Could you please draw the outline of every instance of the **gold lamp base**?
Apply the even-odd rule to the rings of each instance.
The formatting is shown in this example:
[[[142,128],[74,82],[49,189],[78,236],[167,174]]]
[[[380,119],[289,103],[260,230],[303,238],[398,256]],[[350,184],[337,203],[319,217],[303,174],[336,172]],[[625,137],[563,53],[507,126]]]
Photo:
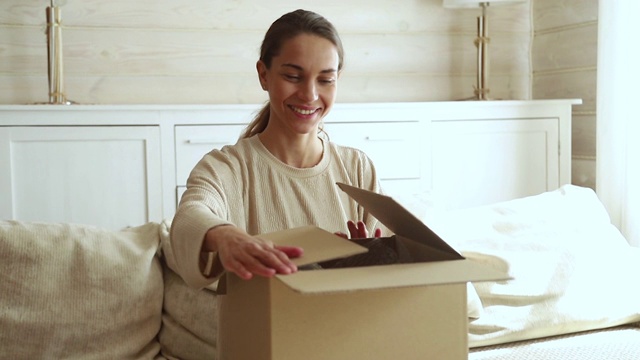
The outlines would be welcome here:
[[[477,49],[477,83],[474,90],[475,98],[477,100],[489,100],[489,96],[490,90],[488,86],[488,48],[490,41],[488,33],[488,20],[486,14],[486,9],[489,4],[487,3],[481,3],[482,11],[482,15],[478,16],[477,21],[477,36],[474,42]]]
[[[57,104],[68,105],[74,103],[68,100],[64,94],[63,73],[63,67],[61,23],[61,12],[59,7],[55,6],[54,1],[51,0],[51,6],[47,7],[46,12],[47,28],[46,32],[47,36],[48,74],[49,89],[49,104]]]

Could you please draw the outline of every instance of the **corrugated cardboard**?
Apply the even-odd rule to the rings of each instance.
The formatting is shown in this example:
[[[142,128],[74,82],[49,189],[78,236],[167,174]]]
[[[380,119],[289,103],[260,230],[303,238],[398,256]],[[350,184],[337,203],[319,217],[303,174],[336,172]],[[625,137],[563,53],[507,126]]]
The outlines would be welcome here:
[[[225,274],[219,288],[226,293],[220,296],[219,359],[224,360],[341,360],[433,359],[444,360],[467,359],[467,332],[466,281],[506,279],[505,274],[467,260],[425,225],[391,198],[343,184],[337,185],[396,234],[394,239],[405,247],[414,259],[412,263],[301,271],[291,275],[279,275],[272,278],[258,277],[245,281],[232,274]],[[364,253],[367,249],[355,243],[313,226],[260,235],[280,245],[295,245],[305,248],[304,256],[294,260],[298,266],[302,266]]]

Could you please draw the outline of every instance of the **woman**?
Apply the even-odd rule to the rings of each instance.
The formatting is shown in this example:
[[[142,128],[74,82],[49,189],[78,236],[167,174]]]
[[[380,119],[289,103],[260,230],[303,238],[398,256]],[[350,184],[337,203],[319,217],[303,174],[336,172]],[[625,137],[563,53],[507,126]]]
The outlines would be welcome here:
[[[243,279],[292,273],[298,270],[290,258],[302,255],[304,249],[293,247],[276,247],[256,235],[306,225],[315,225],[326,230],[353,237],[381,236],[379,224],[336,186],[336,181],[378,192],[379,184],[373,164],[363,152],[331,143],[320,135],[322,119],[330,112],[336,98],[338,81],[343,65],[343,47],[334,26],[320,15],[305,10],[298,10],[284,15],[273,23],[265,35],[257,68],[258,78],[263,89],[268,92],[269,101],[235,145],[210,152],[193,169],[171,227],[170,242],[164,245],[166,254],[171,254],[169,264],[181,279],[174,278],[174,284],[182,280],[194,290],[212,286],[223,270],[234,273]],[[197,337],[206,326],[178,324]],[[207,297],[206,301],[215,302],[215,294],[205,289],[192,297]],[[203,322],[216,322],[207,314],[198,314]],[[203,333],[198,342],[211,334]],[[181,320],[173,318],[174,325]],[[215,332],[215,327],[205,331]]]

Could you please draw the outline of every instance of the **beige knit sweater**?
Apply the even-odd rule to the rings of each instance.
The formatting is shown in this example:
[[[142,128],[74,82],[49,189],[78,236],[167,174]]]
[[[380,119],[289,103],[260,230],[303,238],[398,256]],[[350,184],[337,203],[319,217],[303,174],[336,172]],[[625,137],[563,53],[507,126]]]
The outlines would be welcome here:
[[[170,242],[164,244],[164,254],[173,270],[180,275],[190,287],[201,288],[209,285],[215,280],[202,275],[199,265],[200,250],[207,229],[223,224],[232,224],[254,235],[307,225],[315,225],[328,231],[349,233],[346,224],[348,220],[364,220],[370,234],[377,226],[387,232],[381,224],[367,213],[335,185],[340,182],[380,193],[379,183],[373,163],[361,150],[337,145],[325,140],[322,160],[314,167],[301,169],[288,166],[277,159],[265,148],[257,136],[246,139],[240,139],[237,144],[207,153],[189,175],[187,186],[171,226]]]

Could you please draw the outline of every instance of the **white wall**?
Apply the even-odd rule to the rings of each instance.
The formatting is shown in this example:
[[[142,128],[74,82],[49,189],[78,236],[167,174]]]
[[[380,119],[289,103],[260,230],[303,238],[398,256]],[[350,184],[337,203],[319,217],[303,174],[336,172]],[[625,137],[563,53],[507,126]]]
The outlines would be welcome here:
[[[81,103],[118,104],[256,103],[266,99],[258,85],[254,70],[262,37],[270,24],[283,13],[299,8],[317,11],[333,22],[341,33],[346,49],[346,67],[339,89],[339,102],[411,101],[452,100],[472,96],[476,73],[474,40],[479,9],[463,10],[443,9],[441,0],[327,0],[323,1],[303,0],[294,2],[286,0],[196,0],[182,1],[160,0],[58,0],[63,19],[64,71],[65,93],[69,99]],[[1,0],[0,5],[0,105],[45,102],[48,98],[45,24],[45,10],[50,0]],[[530,4],[490,8],[491,30],[491,93],[494,98],[530,99],[531,80],[530,47],[531,33]]]

